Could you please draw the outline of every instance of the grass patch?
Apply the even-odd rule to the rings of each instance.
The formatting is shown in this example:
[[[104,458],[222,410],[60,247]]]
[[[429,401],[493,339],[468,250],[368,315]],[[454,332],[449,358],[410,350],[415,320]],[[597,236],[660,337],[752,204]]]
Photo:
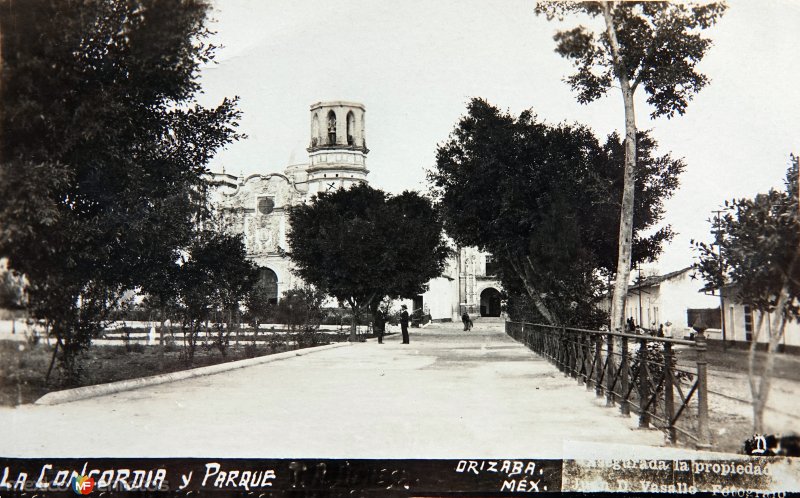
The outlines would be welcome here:
[[[291,342],[292,337],[256,342],[252,341],[230,344],[224,356],[211,344],[198,346],[192,363],[188,362],[181,342],[164,346],[157,345],[149,346],[138,344],[133,345],[93,346],[83,353],[81,364],[83,368],[78,383],[66,384],[55,367],[49,383],[45,385],[45,377],[54,348],[42,342],[34,346],[16,341],[0,341],[0,406],[14,406],[34,402],[48,392],[77,387],[100,384],[173,372],[272,354],[299,348]],[[346,335],[326,337],[318,345],[346,340]]]

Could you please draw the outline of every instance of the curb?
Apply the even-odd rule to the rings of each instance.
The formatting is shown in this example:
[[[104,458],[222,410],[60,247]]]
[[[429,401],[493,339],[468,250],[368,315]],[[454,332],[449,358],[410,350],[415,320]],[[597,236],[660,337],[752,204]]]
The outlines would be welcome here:
[[[130,390],[182,380],[215,374],[238,369],[306,355],[315,352],[351,345],[350,341],[327,345],[295,350],[252,358],[163,374],[119,381],[52,392],[46,394],[34,402],[35,405],[56,405]]]

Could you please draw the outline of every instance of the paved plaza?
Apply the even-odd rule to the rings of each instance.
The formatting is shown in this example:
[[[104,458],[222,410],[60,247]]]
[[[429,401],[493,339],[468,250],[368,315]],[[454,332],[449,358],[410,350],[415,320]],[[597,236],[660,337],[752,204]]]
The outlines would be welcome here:
[[[384,345],[369,341],[236,370],[52,406],[32,405],[0,409],[0,439],[4,456],[77,457],[87,455],[118,457],[201,456],[267,458],[564,458],[584,447],[595,453],[614,444],[614,454],[627,445],[639,456],[643,450],[665,456],[676,450],[664,447],[663,435],[657,430],[636,430],[636,417],[626,418],[545,361],[504,334],[501,322],[478,321],[472,332],[462,332],[460,323],[435,324],[423,329],[411,329],[411,345],[401,345],[399,335],[388,336]]]

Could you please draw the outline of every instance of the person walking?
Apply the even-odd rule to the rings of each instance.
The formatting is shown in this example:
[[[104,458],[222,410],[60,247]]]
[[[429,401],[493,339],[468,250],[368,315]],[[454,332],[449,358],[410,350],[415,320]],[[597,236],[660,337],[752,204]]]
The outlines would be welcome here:
[[[402,344],[410,344],[409,337],[408,329],[409,321],[409,316],[406,305],[402,305],[401,308],[402,310],[400,316],[400,320],[402,336]]]
[[[469,330],[469,325],[470,319],[469,314],[465,311],[462,315],[462,320],[464,328],[464,332]]]
[[[378,343],[383,345],[383,339],[385,331],[386,318],[381,310],[377,309],[374,315],[373,320],[373,325],[374,331],[378,338]]]

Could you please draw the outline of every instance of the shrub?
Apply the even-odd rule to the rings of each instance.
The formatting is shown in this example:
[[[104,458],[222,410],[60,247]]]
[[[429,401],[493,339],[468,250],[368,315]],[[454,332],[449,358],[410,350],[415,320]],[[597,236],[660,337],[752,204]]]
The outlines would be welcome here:
[[[253,358],[257,356],[258,356],[259,352],[258,348],[255,342],[247,343],[244,347],[244,354],[246,358]]]

